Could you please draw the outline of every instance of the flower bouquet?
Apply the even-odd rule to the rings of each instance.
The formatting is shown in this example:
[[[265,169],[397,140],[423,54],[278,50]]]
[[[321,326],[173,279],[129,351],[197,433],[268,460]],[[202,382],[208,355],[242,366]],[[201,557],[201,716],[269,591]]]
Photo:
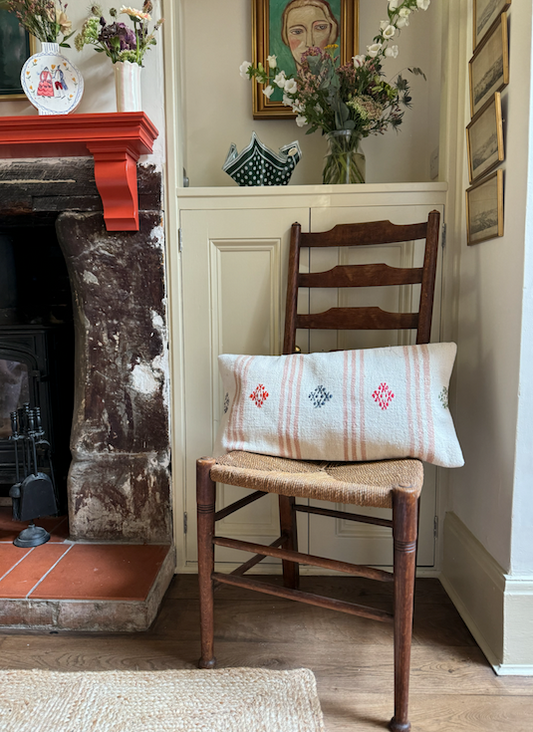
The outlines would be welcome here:
[[[42,43],[57,43],[62,47],[71,48],[66,42],[74,33],[71,22],[66,15],[67,4],[63,5],[62,0],[7,0],[3,5],[10,12],[14,13],[18,19],[21,26]],[[59,43],[59,35],[62,35],[62,39]]]
[[[382,134],[390,127],[397,129],[401,125],[405,109],[411,106],[410,86],[407,79],[400,73],[391,82],[385,79],[383,63],[388,57],[398,57],[398,46],[392,43],[398,32],[409,24],[411,13],[429,8],[430,0],[388,0],[387,19],[381,22],[379,31],[364,54],[355,56],[350,63],[340,66],[336,44],[307,48],[301,55],[295,78],[287,77],[284,71],[277,71],[276,56],[268,56],[266,69],[261,62],[256,66],[246,61],[240,67],[241,77],[253,79],[264,85],[263,93],[270,98],[276,87],[283,91],[283,104],[291,107],[296,114],[296,122],[299,127],[308,126],[307,135],[320,129],[327,136],[330,147],[323,173],[323,183],[346,182],[353,183],[364,182],[364,173],[356,156],[360,140],[370,135]],[[410,73],[425,76],[419,68],[409,68]]]
[[[92,5],[90,9],[91,14],[85,21],[81,31],[74,40],[76,50],[81,51],[85,45],[93,45],[97,52],[106,54],[114,65],[118,62],[129,62],[142,66],[145,53],[149,48],[157,43],[155,34],[163,23],[163,19],[158,20],[150,31],[148,25],[152,20],[150,13],[154,7],[151,1],[145,0],[141,11],[131,7],[122,6],[118,12],[114,7],[108,11],[113,21],[109,23],[105,20],[101,6],[97,4]],[[133,28],[128,27],[125,23],[116,21],[119,14],[125,14],[133,23]]]

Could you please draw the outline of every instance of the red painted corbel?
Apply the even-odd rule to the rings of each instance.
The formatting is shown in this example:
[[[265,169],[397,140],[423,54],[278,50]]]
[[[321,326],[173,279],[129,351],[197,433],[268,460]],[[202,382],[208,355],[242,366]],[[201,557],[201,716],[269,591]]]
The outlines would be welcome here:
[[[105,224],[108,231],[139,230],[139,224],[136,164],[141,154],[151,153],[158,131],[145,113],[141,112],[115,113],[0,117],[0,158],[85,156],[92,153],[95,164],[95,181],[103,203]]]

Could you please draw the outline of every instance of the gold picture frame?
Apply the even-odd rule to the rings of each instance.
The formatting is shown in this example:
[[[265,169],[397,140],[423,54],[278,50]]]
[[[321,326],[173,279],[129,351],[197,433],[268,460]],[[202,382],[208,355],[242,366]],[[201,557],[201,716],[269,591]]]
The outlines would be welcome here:
[[[283,38],[286,33],[284,21],[289,15],[283,12],[294,0],[252,0],[252,61],[255,66],[261,62],[266,69],[268,55],[276,55],[278,62],[277,70],[284,70],[288,76],[296,76],[296,63],[294,53]],[[330,27],[330,35],[334,33],[336,22],[338,33],[333,41],[339,44],[340,64],[348,63],[358,51],[359,21],[359,0],[311,0],[310,5],[317,7],[323,6],[323,14]],[[253,82],[253,119],[284,119],[296,117],[290,107],[284,106],[281,100],[281,90],[277,90],[269,100],[263,93],[264,85]]]
[[[492,174],[471,186],[466,192],[467,245],[473,245],[494,238],[503,236],[504,225],[503,216],[503,172],[500,168]]]
[[[475,116],[466,128],[469,174],[470,184],[490,171],[505,159],[504,148],[503,129],[500,92],[496,92],[493,96]]]
[[[27,100],[20,81],[20,72],[27,59],[36,52],[36,39],[21,27],[16,16],[0,6],[0,101],[8,101]]]
[[[496,21],[501,12],[505,11],[511,6],[511,0],[474,0],[473,11],[473,47],[475,50],[481,42],[485,35]]]
[[[485,37],[476,50],[469,63],[470,95],[471,117],[475,115],[493,95],[497,91],[501,91],[509,82],[509,63],[507,17],[506,12],[502,12],[499,20]]]

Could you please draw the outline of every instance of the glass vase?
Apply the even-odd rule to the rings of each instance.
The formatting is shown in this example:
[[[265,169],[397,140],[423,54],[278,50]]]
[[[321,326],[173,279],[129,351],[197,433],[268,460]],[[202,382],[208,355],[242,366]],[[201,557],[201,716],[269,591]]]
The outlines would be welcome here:
[[[365,155],[358,149],[362,137],[352,130],[336,130],[326,134],[328,147],[324,160],[323,179],[323,184],[359,184],[365,182]]]

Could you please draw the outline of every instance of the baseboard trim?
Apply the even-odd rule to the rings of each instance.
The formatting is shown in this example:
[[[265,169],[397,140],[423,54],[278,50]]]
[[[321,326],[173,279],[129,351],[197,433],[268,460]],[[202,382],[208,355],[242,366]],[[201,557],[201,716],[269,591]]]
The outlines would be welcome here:
[[[444,557],[441,581],[447,593],[484,654],[496,673],[500,675],[533,675],[533,576],[518,576],[506,574],[500,565],[454,513],[447,513],[444,522]]]

